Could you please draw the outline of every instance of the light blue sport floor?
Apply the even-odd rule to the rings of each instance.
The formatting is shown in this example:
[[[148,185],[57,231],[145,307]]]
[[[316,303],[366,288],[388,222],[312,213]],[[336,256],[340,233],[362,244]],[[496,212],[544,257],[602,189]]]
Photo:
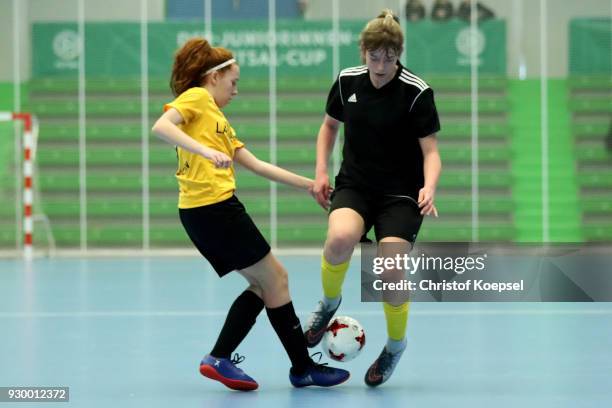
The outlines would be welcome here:
[[[199,359],[211,349],[229,306],[247,283],[235,273],[220,280],[202,258],[65,259],[38,259],[29,267],[20,260],[0,260],[0,386],[70,386],[70,402],[50,406],[88,407],[245,407],[252,408],[333,406],[352,407],[612,407],[612,304],[539,303],[413,303],[408,326],[408,348],[393,377],[378,389],[369,389],[363,382],[364,372],[379,353],[387,336],[381,304],[360,303],[358,259],[354,259],[344,287],[344,299],[339,314],[357,318],[366,329],[366,348],[357,359],[341,365],[353,374],[348,382],[334,389],[293,389],[287,380],[289,362],[264,313],[238,351],[247,358],[240,366],[260,383],[259,390],[249,393],[234,392],[198,374]],[[319,256],[280,257],[289,271],[293,301],[303,323],[320,295]],[[48,404],[0,403],[0,407],[40,407]]]

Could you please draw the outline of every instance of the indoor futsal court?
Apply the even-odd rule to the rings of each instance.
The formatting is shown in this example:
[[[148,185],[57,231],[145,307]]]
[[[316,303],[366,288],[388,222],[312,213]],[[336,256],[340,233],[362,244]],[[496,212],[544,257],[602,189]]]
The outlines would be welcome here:
[[[612,407],[612,57],[612,2],[605,0],[301,0],[0,0],[0,408],[52,406],[89,407],[271,407],[340,405],[350,407]]]
[[[380,388],[370,389],[363,384],[363,375],[386,337],[380,304],[359,302],[358,268],[350,268],[342,313],[358,319],[366,330],[366,345],[362,354],[344,365],[352,372],[348,382],[335,388],[292,389],[287,378],[289,359],[279,353],[280,342],[272,337],[269,324],[263,314],[238,352],[247,358],[240,364],[257,378],[261,388],[251,393],[238,393],[201,377],[196,369],[203,350],[212,348],[213,339],[207,340],[208,333],[215,333],[222,324],[229,302],[223,300],[243,289],[244,283],[236,276],[228,276],[224,286],[198,258],[129,258],[121,259],[65,259],[36,261],[26,274],[23,262],[2,260],[3,280],[2,313],[0,317],[4,330],[1,355],[4,367],[0,376],[2,384],[70,385],[70,405],[87,407],[108,406],[170,406],[200,407],[245,406],[303,406],[344,403],[356,406],[488,406],[601,407],[607,406],[611,398],[608,386],[612,357],[608,349],[612,330],[608,324],[612,311],[610,304],[564,303],[414,303],[409,322],[409,345],[396,374]],[[300,319],[305,319],[319,284],[311,278],[318,268],[317,256],[290,256],[282,258],[290,272],[290,284]]]

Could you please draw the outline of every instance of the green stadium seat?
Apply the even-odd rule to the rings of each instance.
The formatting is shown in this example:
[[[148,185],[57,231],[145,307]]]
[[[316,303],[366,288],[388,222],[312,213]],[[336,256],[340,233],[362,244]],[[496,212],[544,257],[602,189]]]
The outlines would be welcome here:
[[[111,123],[101,124],[87,123],[85,131],[87,141],[140,141],[142,129],[140,123],[136,124],[115,124]],[[59,141],[74,142],[78,140],[79,136],[79,129],[77,124],[63,123],[43,123],[40,127],[40,139],[44,141]]]
[[[137,200],[133,198],[112,199],[93,199],[89,198],[87,202],[87,215],[92,218],[99,217],[117,217],[115,218],[128,217],[134,219],[134,217],[142,216],[143,211],[142,200]],[[48,217],[69,217],[78,216],[80,209],[80,202],[73,200],[68,200],[48,199],[43,202],[42,210]],[[151,217],[175,217],[177,214],[177,204],[176,199],[170,200],[160,201],[151,201],[149,208],[149,213]]]
[[[583,225],[582,230],[586,240],[591,241],[612,241],[612,223],[602,224],[601,222],[596,224],[589,224]]]
[[[606,195],[602,196],[598,195],[588,195],[586,194],[581,198],[580,203],[583,213],[600,214],[605,214],[612,215],[612,195]]]
[[[114,78],[88,78],[85,83],[85,88],[88,93],[96,94],[119,93],[140,93],[141,89],[141,79],[137,77],[133,78],[124,78],[120,79]],[[77,78],[57,78],[49,77],[47,78],[39,78],[30,80],[30,91],[35,94],[40,93],[61,94],[78,92],[79,83]],[[168,80],[154,79],[149,79],[149,84],[148,88],[150,92],[163,92],[170,93],[169,83]]]
[[[471,100],[467,97],[461,97],[463,98],[437,100],[436,103],[437,108],[440,114],[463,114],[471,112]],[[503,114],[509,110],[508,100],[495,98],[489,99],[482,96],[479,98],[478,109],[480,114]]]
[[[471,89],[471,83],[468,77],[467,81],[465,76],[436,76],[432,75],[424,78],[429,85],[437,92],[452,91],[460,91],[469,92]],[[479,91],[486,90],[490,91],[493,90],[505,91],[507,82],[507,78],[492,76],[483,75],[479,76],[478,87]]]
[[[85,108],[85,112],[88,118],[103,117],[118,119],[140,116],[142,109],[140,98],[133,97],[129,98],[124,98],[120,101],[113,100],[99,99],[92,96],[87,101]],[[41,101],[33,100],[27,105],[26,109],[31,112],[40,117],[67,117],[79,115],[79,104],[77,100],[71,99],[72,100],[48,101],[45,100]],[[162,100],[154,100],[148,103],[149,114],[153,116],[158,116],[162,113],[163,105],[169,100],[166,99]]]
[[[456,123],[450,122],[448,123],[442,123],[442,128],[439,134],[441,141],[449,139],[470,139],[472,134],[472,128],[471,123],[461,122],[463,123]],[[509,136],[511,131],[507,123],[480,123],[478,129],[478,135],[479,139],[503,139]]]
[[[577,146],[575,152],[576,159],[581,162],[610,162],[612,165],[612,154],[607,150],[602,141],[602,145],[599,147],[587,147]]]
[[[142,149],[135,147],[130,148],[126,147],[95,147],[87,150],[86,159],[87,165],[104,165],[115,166],[138,165],[143,162],[142,155]],[[37,159],[39,166],[78,166],[79,160],[79,154],[78,150],[75,146],[74,148],[65,148],[43,149],[38,151]],[[152,147],[149,151],[149,161],[151,165],[176,164],[176,152],[171,145],[166,146]]]
[[[577,179],[579,186],[584,187],[607,188],[612,187],[612,173],[606,173],[598,171],[579,171]]]
[[[512,177],[508,172],[496,170],[494,171],[481,172],[479,175],[479,186],[482,188],[511,188]],[[471,178],[472,176],[470,171],[454,171],[451,173],[447,173],[440,180],[439,186],[442,188],[471,188],[472,182]]]
[[[314,147],[319,128],[323,118],[323,114],[321,117],[314,120],[309,119],[307,120],[293,121],[281,120],[277,122],[277,141],[290,140],[311,140]],[[258,122],[249,123],[243,120],[233,125],[239,139],[248,144],[251,140],[264,141],[270,140],[270,128],[268,123],[256,123]]]
[[[471,214],[472,208],[472,202],[471,197],[458,196],[445,196],[443,192],[436,196],[436,207],[441,214],[447,214],[451,215],[462,214],[467,215]],[[478,206],[479,214],[508,214],[514,212],[514,203],[505,196],[496,196],[482,195],[479,197]]]
[[[590,75],[586,76],[573,76],[569,78],[568,83],[571,89],[575,90],[582,89],[591,90],[595,90],[599,91],[608,88],[612,88],[612,79],[609,75],[605,76],[593,76]]]
[[[141,223],[129,224],[118,222],[114,225],[107,222],[100,224],[90,222],[88,226],[87,239],[90,246],[94,247],[98,246],[107,247],[134,246],[142,245],[142,238],[143,236],[142,227]],[[189,240],[179,223],[174,223],[170,225],[152,225],[150,234],[151,244],[162,242],[168,244],[180,244],[189,245]],[[78,225],[58,224],[52,226],[53,232],[57,245],[64,246],[78,246],[80,241],[80,230]]]
[[[437,223],[425,223],[422,228],[419,234],[419,241],[471,241],[472,237],[472,227],[470,222],[441,222]],[[515,227],[510,223],[487,223],[481,222],[478,229],[479,239],[482,241],[510,241],[514,239],[515,235]]]
[[[8,122],[0,122],[0,197],[4,188],[9,188],[12,184],[12,179],[11,174],[14,169],[14,159],[15,151],[14,132],[12,123]]]
[[[610,124],[609,121],[597,123],[592,122],[594,121],[589,121],[589,123],[572,123],[572,134],[576,136],[576,138],[580,139],[589,138],[604,138],[610,128]]]
[[[0,248],[16,248],[16,231],[14,223],[9,225],[0,225]]]
[[[449,149],[440,148],[440,155],[443,162],[447,164],[462,163],[466,164],[471,163],[472,157],[472,152],[471,148]],[[502,162],[507,161],[511,158],[511,153],[508,149],[488,148],[479,148],[478,161],[482,163]]]
[[[86,179],[87,191],[90,192],[134,192],[136,196],[142,190],[142,183],[140,174],[135,175],[130,173],[117,175],[104,172],[88,172]],[[39,188],[43,192],[74,192],[79,191],[79,180],[78,171],[73,173],[58,173],[54,174],[48,172],[40,175],[38,179]],[[150,177],[150,191],[173,191],[178,193],[178,189],[176,180],[173,174],[163,175],[158,175],[152,174]]]
[[[586,98],[574,99],[570,100],[570,110],[575,112],[584,113],[603,113],[610,114],[612,111],[612,98]]]

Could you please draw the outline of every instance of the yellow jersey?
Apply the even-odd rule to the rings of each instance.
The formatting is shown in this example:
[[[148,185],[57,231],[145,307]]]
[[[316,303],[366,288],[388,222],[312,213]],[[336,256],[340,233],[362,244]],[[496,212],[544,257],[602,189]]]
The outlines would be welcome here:
[[[230,158],[234,157],[235,150],[245,145],[236,138],[236,133],[207,90],[201,87],[193,87],[182,93],[172,102],[164,105],[164,112],[174,107],[181,115],[184,121],[178,127],[195,140],[208,147],[227,154]],[[226,168],[216,168],[210,160],[177,146],[178,165],[176,176],[179,186],[179,208],[191,208],[213,204],[231,198],[235,189],[235,174],[233,166]]]

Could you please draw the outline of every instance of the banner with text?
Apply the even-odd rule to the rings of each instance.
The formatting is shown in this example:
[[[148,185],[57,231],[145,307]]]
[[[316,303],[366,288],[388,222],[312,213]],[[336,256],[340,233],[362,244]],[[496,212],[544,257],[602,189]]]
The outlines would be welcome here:
[[[608,76],[612,75],[612,20],[609,18],[588,19],[583,18],[579,19],[574,19],[570,22],[569,47],[569,70],[570,74],[578,75],[591,74],[599,74]]]
[[[332,77],[336,75],[333,66],[333,47],[336,42],[339,47],[339,63],[341,68],[361,64],[358,45],[359,35],[364,26],[365,21],[341,21],[339,31],[336,36],[329,21],[278,20],[275,38],[269,34],[267,21],[227,22],[215,21],[213,28],[213,45],[226,47],[233,51],[245,75],[267,76],[271,58],[269,45],[276,41],[276,61],[280,75]],[[408,68],[417,73],[430,73],[451,74],[469,73],[472,38],[475,38],[478,65],[482,73],[503,75],[506,71],[506,42],[505,21],[493,20],[482,23],[474,32],[465,22],[453,21],[442,24],[428,21],[407,24],[405,50]],[[141,67],[140,23],[103,23],[93,22],[85,24],[85,70],[87,76],[124,77],[140,76]],[[80,55],[83,48],[76,23],[33,23],[32,77],[77,76]],[[155,77],[167,77],[171,70],[173,54],[189,37],[205,35],[203,23],[154,22],[148,25],[148,75]]]

